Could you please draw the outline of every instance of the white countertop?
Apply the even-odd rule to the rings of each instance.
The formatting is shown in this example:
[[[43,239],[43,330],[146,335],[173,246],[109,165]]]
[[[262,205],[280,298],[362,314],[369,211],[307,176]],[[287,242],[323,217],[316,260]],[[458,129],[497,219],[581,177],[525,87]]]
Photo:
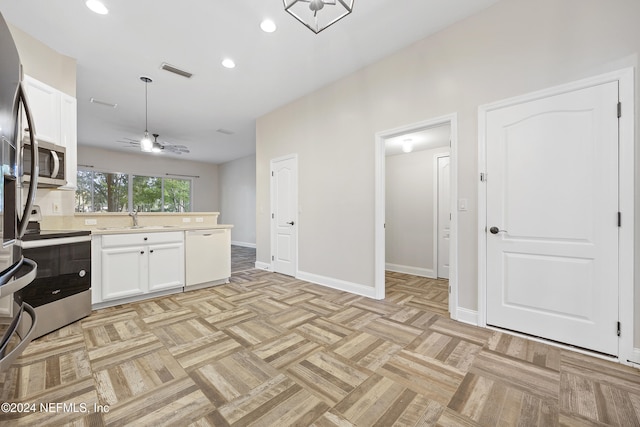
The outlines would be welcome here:
[[[233,225],[225,224],[203,225],[188,224],[190,225],[178,226],[143,226],[135,227],[131,226],[121,227],[116,226],[112,227],[98,227],[91,229],[91,235],[97,235],[121,234],[140,233],[159,232],[182,231],[196,230],[217,229],[229,229],[233,228]]]

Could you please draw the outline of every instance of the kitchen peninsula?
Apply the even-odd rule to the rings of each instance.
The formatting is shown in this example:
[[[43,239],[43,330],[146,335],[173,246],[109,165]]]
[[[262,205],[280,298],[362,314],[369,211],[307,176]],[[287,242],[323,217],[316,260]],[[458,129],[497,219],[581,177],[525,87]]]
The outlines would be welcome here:
[[[91,270],[92,308],[97,309],[220,284],[228,283],[231,273],[231,225],[217,223],[218,212],[175,213],[122,213],[78,213],[72,216],[49,217],[43,218],[43,226],[52,229],[85,229],[91,231]]]

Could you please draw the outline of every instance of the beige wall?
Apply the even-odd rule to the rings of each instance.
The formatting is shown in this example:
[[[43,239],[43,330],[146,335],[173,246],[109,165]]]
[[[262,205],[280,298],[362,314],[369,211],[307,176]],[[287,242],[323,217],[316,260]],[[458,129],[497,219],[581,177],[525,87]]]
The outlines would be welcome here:
[[[486,10],[415,44],[377,63],[262,117],[257,120],[257,261],[269,263],[270,256],[269,211],[269,160],[290,153],[298,153],[300,202],[299,271],[374,287],[374,135],[378,132],[452,113],[458,113],[458,197],[468,199],[468,211],[459,213],[459,306],[477,311],[477,190],[478,106],[495,101],[637,64],[640,47],[640,0],[503,0]],[[636,297],[640,308],[640,286],[636,286]],[[640,212],[640,204],[636,201],[636,212]]]
[[[256,179],[255,155],[252,155],[219,165],[219,175],[220,215],[219,222],[235,225],[231,231],[232,243],[247,246],[255,246],[256,238],[256,211],[255,207]]]
[[[218,166],[213,164],[189,161],[172,158],[164,158],[159,156],[147,154],[139,154],[117,151],[112,151],[86,146],[78,146],[78,165],[80,170],[85,165],[93,166],[92,170],[103,171],[114,171],[147,175],[163,176],[167,173],[181,175],[200,176],[193,179],[193,210],[204,212],[219,212],[218,179]]]
[[[434,241],[437,235],[434,229],[435,155],[449,154],[449,146],[434,149],[402,154],[387,156],[385,162],[385,176],[386,180],[385,191],[385,249],[386,263],[395,265],[402,272],[409,272],[414,269],[414,273],[434,277],[435,272],[434,257]]]
[[[23,67],[24,73],[29,75],[71,96],[76,97],[76,60],[70,57],[61,54],[50,48],[44,44],[16,27],[9,24],[10,30],[17,46]]]

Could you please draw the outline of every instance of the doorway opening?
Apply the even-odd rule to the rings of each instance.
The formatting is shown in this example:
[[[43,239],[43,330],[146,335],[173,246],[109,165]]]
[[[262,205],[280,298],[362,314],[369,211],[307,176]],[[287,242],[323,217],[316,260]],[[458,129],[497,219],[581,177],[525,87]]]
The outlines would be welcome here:
[[[456,234],[457,228],[457,213],[454,208],[457,197],[457,166],[456,115],[454,114],[381,132],[376,135],[376,163],[375,280],[376,298],[383,299],[387,290],[400,284],[406,290],[424,290],[421,296],[431,310],[456,318],[457,296]]]

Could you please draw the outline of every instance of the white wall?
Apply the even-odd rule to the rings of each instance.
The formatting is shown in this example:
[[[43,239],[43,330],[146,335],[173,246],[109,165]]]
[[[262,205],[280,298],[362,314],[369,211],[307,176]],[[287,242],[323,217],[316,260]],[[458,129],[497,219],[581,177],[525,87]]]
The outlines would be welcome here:
[[[253,155],[219,165],[219,180],[220,212],[219,223],[235,225],[231,232],[232,243],[255,248],[256,238],[256,157]]]
[[[218,166],[213,164],[189,161],[149,154],[141,154],[106,150],[94,147],[78,145],[78,164],[80,169],[85,165],[93,166],[93,170],[101,171],[122,172],[146,175],[166,176],[166,173],[180,175],[200,176],[193,179],[193,211],[208,212],[218,212],[220,208],[218,190]]]
[[[640,47],[640,0],[503,0],[476,15],[406,48],[387,58],[257,119],[257,262],[270,262],[269,200],[269,160],[295,152],[299,160],[300,225],[299,234],[299,271],[374,287],[374,135],[379,132],[453,113],[458,113],[458,197],[468,199],[468,211],[459,213],[459,306],[477,311],[477,272],[478,106],[499,100],[637,64]],[[640,286],[636,275],[636,300],[640,308]],[[640,251],[636,250],[636,265],[640,264]],[[637,199],[635,211],[640,213],[640,203]],[[636,72],[636,100],[639,86]],[[640,226],[635,240],[640,241]]]
[[[430,277],[434,277],[435,272],[433,246],[437,234],[434,229],[434,155],[450,152],[448,146],[436,149],[419,151],[406,154],[387,156],[385,163],[386,184],[385,189],[385,252],[387,269]]]

